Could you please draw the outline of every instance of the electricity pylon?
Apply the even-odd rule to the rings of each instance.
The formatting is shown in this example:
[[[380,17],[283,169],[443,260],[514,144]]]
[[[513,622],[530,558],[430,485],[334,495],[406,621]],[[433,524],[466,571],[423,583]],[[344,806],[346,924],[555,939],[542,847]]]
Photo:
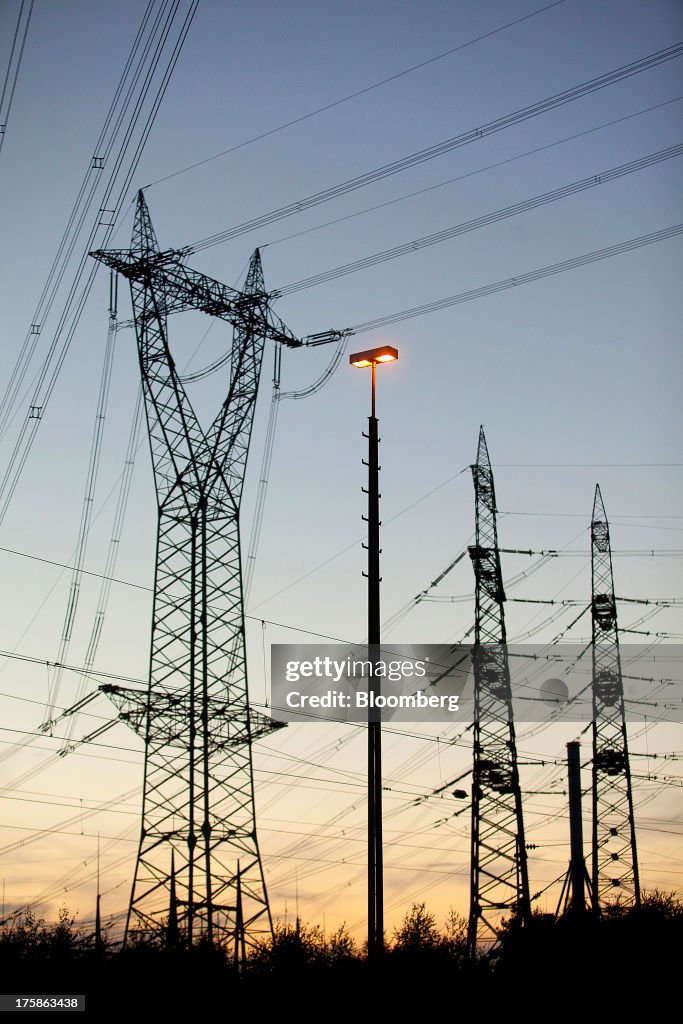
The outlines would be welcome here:
[[[624,698],[609,527],[599,486],[596,486],[591,526],[592,581],[593,725],[592,805],[592,903],[595,913],[618,900],[640,907],[640,892],[634,814],[624,706]]]
[[[475,644],[473,657],[474,679],[474,724],[470,902],[468,938],[470,955],[475,956],[478,939],[497,940],[503,914],[527,924],[530,916],[530,902],[520,783],[519,779],[503,604],[505,599],[497,534],[497,511],[493,477],[483,426],[479,435],[476,465],[472,466],[476,506],[475,545],[469,548],[475,575]]]
[[[146,693],[117,686],[104,687],[126,722],[145,740],[145,766],[141,833],[126,929],[171,933],[189,945],[201,937],[211,942],[252,942],[273,930],[256,830],[251,742],[275,729],[271,720],[249,709],[239,529],[240,503],[265,341],[270,339],[293,348],[302,344],[271,311],[258,249],[252,257],[242,292],[234,290],[186,267],[184,250],[160,251],[143,194],[139,192],[130,250],[97,251],[91,255],[129,280],[158,505],[158,524],[149,683]],[[168,315],[191,308],[231,323],[233,334],[228,393],[212,425],[206,431],[199,425],[168,346]]]

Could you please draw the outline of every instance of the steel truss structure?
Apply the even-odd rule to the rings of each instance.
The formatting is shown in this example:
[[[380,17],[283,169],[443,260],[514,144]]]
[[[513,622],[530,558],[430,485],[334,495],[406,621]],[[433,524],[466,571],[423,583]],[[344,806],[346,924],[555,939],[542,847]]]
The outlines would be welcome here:
[[[468,940],[470,955],[475,956],[478,941],[496,941],[503,915],[525,924],[530,918],[530,901],[520,782],[518,771],[504,611],[505,598],[497,534],[497,511],[493,476],[483,426],[479,435],[476,465],[472,466],[476,507],[475,545],[469,549],[475,575],[474,720],[470,902]]]
[[[592,584],[593,725],[592,804],[592,906],[596,913],[608,905],[619,902],[638,907],[640,903],[640,892],[634,814],[624,706],[624,698],[609,527],[600,488],[596,486],[591,526]]]
[[[149,682],[147,692],[111,686],[105,688],[124,719],[145,742],[142,826],[126,931],[164,932],[168,942],[235,942],[235,950],[273,931],[256,830],[251,743],[275,728],[271,720],[249,709],[239,529],[240,504],[265,341],[269,339],[294,348],[302,344],[271,311],[258,249],[252,256],[243,290],[238,292],[185,266],[186,249],[160,251],[142,191],[138,193],[131,249],[93,252],[92,256],[129,280],[158,505],[158,525]],[[195,309],[232,324],[233,336],[227,396],[209,429],[202,429],[179,377],[169,346],[167,324],[170,314]]]

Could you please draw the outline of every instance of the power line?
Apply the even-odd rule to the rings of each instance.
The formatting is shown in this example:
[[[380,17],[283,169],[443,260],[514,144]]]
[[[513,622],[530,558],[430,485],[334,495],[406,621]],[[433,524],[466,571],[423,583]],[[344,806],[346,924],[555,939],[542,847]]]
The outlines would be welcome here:
[[[384,316],[352,326],[348,329],[353,335],[376,330],[392,324],[398,323],[494,294],[577,268],[674,237],[683,233],[683,223],[644,235],[541,268],[483,286]]]
[[[233,227],[200,239],[188,247],[196,253],[344,195],[370,184],[437,158],[456,149],[489,136],[607,87],[679,56],[683,53],[683,43],[679,43],[607,73],[448,139],[306,197]]]
[[[581,513],[555,512],[546,512],[510,510],[501,510],[501,515],[512,516],[558,517],[559,518],[580,518],[585,519],[585,515]],[[676,514],[619,514],[614,518],[625,519],[640,519],[644,518],[653,519],[674,519],[683,518],[683,516]],[[661,527],[653,527],[656,529],[661,529]]]
[[[348,275],[415,252],[420,250],[541,207],[558,200],[566,198],[654,165],[660,162],[680,156],[683,151],[683,144],[679,143],[659,151],[528,199],[412,240],[343,265],[323,271],[282,287],[278,291],[283,297]]]
[[[556,468],[560,469],[569,468],[663,468],[682,467],[683,463],[679,462],[666,463],[662,462],[650,462],[646,463],[524,463],[510,464],[496,463],[495,468]],[[679,514],[671,516],[665,516],[662,518],[680,518]],[[654,518],[659,516],[643,514],[643,517]],[[625,514],[618,517],[625,518]],[[509,515],[518,513],[505,513]]]
[[[456,472],[384,521],[385,525],[393,522],[469,470],[468,466]],[[73,565],[56,561],[0,545],[0,551],[9,554],[39,562],[66,570],[73,570]],[[102,574],[81,568],[81,574],[151,593],[153,589],[148,586],[106,574]],[[361,536],[346,546],[283,589],[288,589],[322,568],[330,562],[358,545],[363,540]],[[284,591],[280,590],[254,607],[257,607],[269,601]],[[246,618],[252,618],[256,621],[262,621],[260,617],[249,615]]]
[[[0,522],[5,515],[17,486],[44,413],[48,405],[92,287],[97,268],[95,264],[86,272],[89,251],[94,248],[97,235],[103,229],[102,246],[108,245],[132,180],[195,15],[199,0],[191,0],[160,76],[156,74],[169,40],[179,6],[179,0],[174,1],[160,10],[132,80],[107,150],[113,147],[120,124],[135,92],[147,54],[154,47],[150,65],[147,69],[117,153],[73,280],[35,386],[29,407],[0,486]],[[48,308],[52,303],[77,241],[96,187],[99,171],[105,168],[105,156],[92,157],[93,182],[87,201],[80,211],[74,232],[67,245],[71,218],[59,250],[66,246],[66,256],[52,265],[56,275],[49,299]],[[4,400],[8,417],[29,365],[42,324],[38,322],[32,324],[14,370]],[[107,129],[148,15],[150,3],[106,122]],[[76,215],[85,187],[86,176],[72,214],[72,220]],[[165,11],[165,20],[159,38],[155,39],[156,28]],[[47,283],[41,297],[40,306],[51,286]],[[127,154],[132,147],[132,154],[122,176]],[[156,78],[156,91],[148,98]]]
[[[367,94],[385,85],[397,80],[502,32],[562,4],[566,0],[558,0],[526,15],[514,20],[428,59],[389,76],[379,81],[297,117],[221,151],[211,156],[195,162],[149,183],[145,189],[172,179],[224,156],[237,151],[280,132],[286,129],[337,107],[351,100]]]
[[[405,201],[427,193],[507,165],[597,132],[609,127],[623,123],[632,119],[682,100],[683,96],[679,96],[614,119],[543,145],[486,165],[445,180],[375,204],[345,215],[329,220],[317,225],[268,241],[267,246],[272,246],[322,230],[328,227],[348,221]]]
[[[85,555],[94,506],[94,499],[99,469],[114,359],[117,330],[114,310],[110,309],[109,323],[106,342],[88,466],[74,561],[57,660],[60,665],[67,658],[80,598],[80,573]],[[47,698],[46,717],[51,717],[53,706],[57,699],[61,682],[61,672],[58,667],[53,677]]]
[[[100,585],[96,608],[92,623],[89,640],[84,659],[84,668],[89,671],[94,665],[103,629],[111,591],[111,577],[114,570],[120,549],[120,542],[131,486],[135,455],[137,449],[139,429],[141,425],[143,408],[142,391],[139,390],[124,460],[124,466],[120,479],[120,485],[111,533],[103,578]],[[84,695],[87,677],[84,673],[79,683],[77,700]],[[66,732],[70,735],[76,723],[76,715],[70,721]]]
[[[62,281],[99,181],[99,172],[111,154],[123,119],[131,101],[132,91],[147,58],[151,40],[159,28],[161,12],[149,31],[147,42],[142,45],[154,5],[154,0],[149,0],[116,89],[102,128],[92,150],[96,157],[91,156],[47,277],[32,316],[32,321],[0,405],[0,437],[4,434],[20,389]],[[137,70],[132,71],[137,57]],[[131,78],[127,90],[125,83]]]
[[[359,543],[364,542],[365,537],[357,539],[317,565],[279,590],[252,607],[252,611],[274,599],[328,565],[342,555],[356,547]],[[394,521],[440,490],[448,484],[468,471],[470,467],[465,467],[460,470],[392,516],[383,521],[384,526]],[[248,615],[247,618],[254,617]]]
[[[0,545],[0,551],[6,553],[63,569],[68,571],[74,569],[74,566],[69,564],[60,562],[6,547]],[[89,576],[147,592],[151,592],[151,588],[142,584],[99,573],[81,568],[79,571],[81,575]]]
[[[22,28],[22,21],[25,5],[25,0],[21,0],[21,3],[14,34],[6,73],[0,98],[0,152],[3,147],[12,106],[20,68],[22,61],[29,27],[33,11],[34,0],[30,0],[28,12]],[[16,61],[14,61],[17,42],[21,31],[21,40]],[[5,106],[5,100],[9,86],[9,95]]]

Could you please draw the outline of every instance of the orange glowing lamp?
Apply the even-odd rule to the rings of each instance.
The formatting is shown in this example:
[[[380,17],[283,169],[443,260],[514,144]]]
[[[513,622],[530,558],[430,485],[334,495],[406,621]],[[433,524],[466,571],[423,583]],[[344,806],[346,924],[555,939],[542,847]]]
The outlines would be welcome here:
[[[391,346],[383,346],[381,347],[357,353],[351,355],[349,359],[351,365],[360,368],[371,366],[374,364],[394,361],[398,359],[398,353],[397,349]]]

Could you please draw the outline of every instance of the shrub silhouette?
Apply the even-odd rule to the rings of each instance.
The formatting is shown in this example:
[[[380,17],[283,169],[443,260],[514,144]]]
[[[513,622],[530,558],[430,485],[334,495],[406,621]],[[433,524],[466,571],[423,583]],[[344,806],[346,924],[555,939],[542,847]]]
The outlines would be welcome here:
[[[32,909],[28,908],[21,917],[16,919],[0,933],[0,955],[4,961],[35,959],[65,960],[78,957],[91,947],[94,938],[75,927],[75,916],[63,905],[58,911],[58,920],[50,925],[43,917],[38,917]]]

